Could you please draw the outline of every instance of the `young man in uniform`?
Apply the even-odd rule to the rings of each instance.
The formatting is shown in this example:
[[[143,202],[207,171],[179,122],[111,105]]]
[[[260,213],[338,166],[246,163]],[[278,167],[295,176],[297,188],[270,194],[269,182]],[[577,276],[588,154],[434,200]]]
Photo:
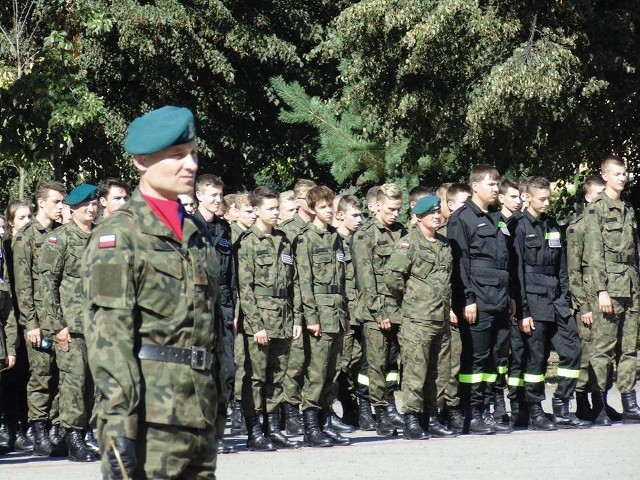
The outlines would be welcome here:
[[[82,321],[83,317],[81,258],[93,228],[93,223],[98,213],[97,186],[83,183],[72,190],[65,201],[72,211],[72,218],[70,222],[55,229],[47,237],[42,249],[39,266],[42,298],[44,307],[56,341],[55,350],[56,362],[60,371],[59,398],[60,420],[61,427],[65,429],[69,460],[81,462],[91,462],[99,458],[99,450],[88,424],[93,408],[94,391],[88,370],[86,345]],[[85,432],[88,436],[87,446],[84,442]]]
[[[530,414],[530,428],[536,430],[554,430],[558,428],[586,428],[592,426],[591,422],[581,420],[569,411],[569,403],[574,391],[579,372],[581,350],[575,319],[572,314],[567,266],[558,223],[545,213],[550,205],[551,190],[549,181],[545,177],[534,176],[528,182],[526,194],[527,208],[517,223],[515,234],[514,249],[518,259],[518,276],[520,287],[522,318],[518,320],[520,329],[525,335],[525,348],[524,388]],[[554,346],[560,358],[558,369],[558,382],[553,399],[553,416],[551,422],[546,416],[540,403],[545,399],[545,372],[550,344]]]
[[[508,324],[509,318],[515,312],[511,310],[508,238],[499,227],[500,214],[491,207],[497,200],[499,174],[493,166],[479,165],[472,170],[469,181],[473,194],[465,205],[452,214],[448,223],[448,234],[453,251],[452,300],[453,310],[458,319],[462,342],[462,357],[459,377],[461,400],[470,410],[468,432],[474,434],[489,434],[510,431],[510,427],[495,422],[487,407],[497,376],[493,352],[499,327],[504,324]]]
[[[53,181],[43,181],[36,187],[36,200],[38,208],[34,219],[20,230],[13,240],[14,283],[20,315],[19,320],[25,331],[30,373],[30,377],[27,389],[29,420],[33,424],[34,434],[34,455],[46,456],[62,454],[62,438],[59,433],[59,420],[52,404],[58,387],[55,381],[57,374],[55,363],[55,353],[52,348],[53,334],[52,327],[48,322],[41,295],[39,263],[42,245],[46,240],[46,236],[57,224],[61,219],[65,189],[61,183]],[[47,428],[47,421],[53,422],[51,440]]]
[[[288,190],[281,193],[279,197],[279,218],[278,223],[280,224],[294,217],[300,207],[296,198],[296,193],[292,190]]]
[[[89,364],[97,389],[97,422],[102,455],[102,474],[106,479],[135,478],[215,478],[217,452],[216,417],[225,400],[221,391],[215,345],[222,329],[219,307],[219,270],[214,241],[208,234],[206,226],[186,215],[178,200],[178,195],[193,190],[198,163],[194,117],[188,109],[166,106],[139,117],[129,126],[124,148],[132,157],[141,182],[126,206],[95,228],[82,259],[83,294],[85,302],[84,325]]]
[[[110,178],[102,182],[98,187],[98,197],[100,205],[102,209],[102,219],[109,217],[123,205],[125,204],[129,197],[128,196],[129,186],[121,180],[116,178]]]
[[[397,300],[402,310],[402,324],[400,334],[404,375],[402,386],[404,413],[403,437],[410,440],[429,439],[429,434],[440,437],[456,436],[454,432],[441,424],[437,418],[438,408],[437,398],[444,396],[438,389],[444,390],[447,382],[443,381],[436,387],[436,381],[440,367],[439,362],[443,362],[442,371],[450,371],[450,358],[440,353],[451,351],[446,346],[450,340],[450,316],[451,288],[450,282],[452,257],[450,247],[446,238],[436,232],[440,224],[440,198],[434,194],[419,198],[412,209],[417,221],[416,226],[406,236],[399,240],[389,263],[385,277],[387,287]],[[420,421],[424,412],[428,433],[424,431]]]
[[[351,247],[359,294],[359,318],[364,320],[365,353],[368,365],[368,375],[370,400],[376,411],[377,433],[383,436],[394,435],[395,429],[404,427],[404,420],[395,408],[395,401],[387,383],[390,352],[392,343],[399,350],[398,334],[402,317],[395,299],[386,286],[384,278],[385,270],[397,241],[406,234],[406,230],[397,220],[402,204],[402,193],[395,184],[385,184],[379,187],[374,208],[376,213],[372,220],[365,223],[354,236]]]
[[[621,158],[610,154],[601,163],[601,172],[606,185],[605,190],[595,198],[588,207],[585,219],[585,253],[590,262],[589,267],[593,290],[596,295],[596,303],[593,308],[591,354],[590,360],[594,376],[591,387],[592,397],[599,396],[594,411],[594,418],[598,418],[606,402],[606,395],[609,388],[608,377],[616,361],[617,371],[616,385],[621,394],[623,408],[622,423],[640,423],[640,409],[637,404],[635,392],[639,313],[640,309],[638,262],[638,232],[633,207],[621,198],[628,179],[626,167]]]

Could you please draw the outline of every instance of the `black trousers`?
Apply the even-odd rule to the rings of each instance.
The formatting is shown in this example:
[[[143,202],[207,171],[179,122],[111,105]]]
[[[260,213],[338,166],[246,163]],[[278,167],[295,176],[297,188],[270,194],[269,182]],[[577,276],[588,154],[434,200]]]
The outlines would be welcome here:
[[[526,349],[524,335],[519,329],[517,320],[511,320],[510,325],[510,349],[508,383],[509,388],[508,399],[515,400],[524,401],[524,373]]]

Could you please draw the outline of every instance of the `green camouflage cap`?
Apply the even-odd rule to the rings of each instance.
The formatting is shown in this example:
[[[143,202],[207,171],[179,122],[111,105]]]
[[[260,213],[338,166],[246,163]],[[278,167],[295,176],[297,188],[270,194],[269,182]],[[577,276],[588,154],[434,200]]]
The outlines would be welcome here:
[[[188,143],[196,138],[194,117],[190,109],[172,106],[164,106],[135,119],[130,125],[124,143],[124,147],[127,153],[135,155],[146,155],[156,153],[170,146]]]
[[[421,215],[429,213],[440,208],[441,201],[439,197],[435,195],[429,195],[419,199],[416,204],[412,209],[413,213],[417,215]]]
[[[66,198],[65,201],[68,205],[73,206],[78,205],[84,202],[95,199],[98,193],[98,189],[95,185],[89,184],[82,184],[75,187],[69,194]]]

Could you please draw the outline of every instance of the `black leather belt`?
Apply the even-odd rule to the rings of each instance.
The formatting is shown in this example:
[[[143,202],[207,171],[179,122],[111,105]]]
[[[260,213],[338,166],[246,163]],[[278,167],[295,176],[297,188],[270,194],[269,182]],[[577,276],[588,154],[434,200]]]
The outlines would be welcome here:
[[[138,358],[146,360],[150,360],[162,362],[183,364],[189,366],[195,370],[210,370],[213,363],[213,354],[209,352],[203,347],[198,347],[194,346],[189,349],[168,346],[154,345],[142,345],[138,354]]]
[[[525,273],[541,274],[543,275],[554,276],[555,274],[555,268],[552,266],[535,266],[525,265]]]

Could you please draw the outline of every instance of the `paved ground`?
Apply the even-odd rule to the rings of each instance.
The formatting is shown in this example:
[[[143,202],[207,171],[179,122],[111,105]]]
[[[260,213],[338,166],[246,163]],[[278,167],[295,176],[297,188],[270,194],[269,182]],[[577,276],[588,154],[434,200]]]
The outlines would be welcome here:
[[[219,459],[218,479],[300,480],[340,480],[350,478],[392,480],[456,479],[495,480],[524,476],[538,480],[551,479],[572,480],[635,478],[640,470],[640,458],[637,454],[640,442],[640,425],[614,425],[613,427],[551,432],[518,431],[510,435],[496,435],[488,437],[463,436],[452,439],[434,439],[418,442],[410,442],[401,438],[383,439],[370,432],[358,432],[352,435],[354,442],[353,446],[264,453],[242,452],[223,456]],[[0,480],[70,480],[97,480],[101,478],[98,464],[73,464],[64,459],[56,460],[44,460],[16,454],[0,457]],[[620,395],[611,393],[611,404],[620,408]],[[245,441],[240,437],[231,437],[242,450]],[[544,408],[550,412],[548,401]]]

